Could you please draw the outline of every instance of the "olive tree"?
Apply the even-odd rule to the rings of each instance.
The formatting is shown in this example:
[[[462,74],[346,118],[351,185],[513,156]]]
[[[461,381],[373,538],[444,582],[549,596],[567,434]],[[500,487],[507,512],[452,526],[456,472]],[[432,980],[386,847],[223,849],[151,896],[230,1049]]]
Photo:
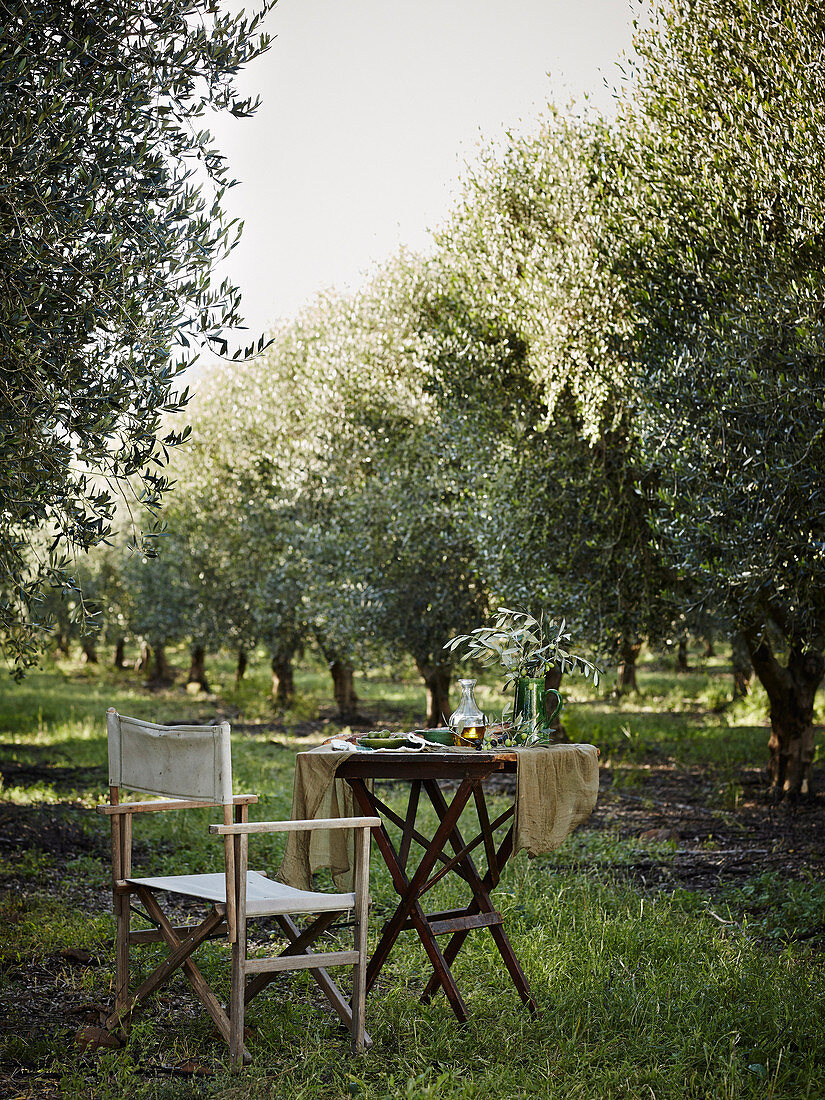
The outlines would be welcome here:
[[[193,439],[179,452],[175,466],[180,504],[169,522],[191,542],[200,539],[217,574],[210,592],[204,592],[222,626],[221,642],[234,640],[242,654],[253,643],[270,649],[275,701],[287,704],[294,693],[293,659],[302,646],[315,642],[329,666],[340,717],[354,718],[356,703],[353,680],[354,662],[363,655],[370,628],[364,616],[370,597],[352,570],[353,548],[359,538],[339,500],[349,484],[347,457],[357,449],[343,445],[348,430],[342,408],[345,394],[335,350],[348,333],[349,300],[332,295],[322,296],[296,318],[275,330],[266,354],[240,370],[230,365],[211,372],[192,406]]]
[[[432,270],[427,261],[404,252],[387,263],[351,302],[346,321],[348,333],[337,349],[346,425],[335,442],[339,446],[329,478],[344,468],[347,484],[340,503],[354,519],[348,529],[359,531],[351,564],[370,597],[368,620],[378,640],[391,651],[410,654],[427,688],[427,723],[439,726],[450,713],[449,692],[454,656],[443,647],[454,634],[478,624],[487,612],[487,594],[469,502],[468,470],[474,443],[465,433],[466,414],[444,408],[435,385],[433,323],[421,324],[421,314],[430,299]]]
[[[180,559],[180,544],[168,541],[160,554],[144,554],[127,545],[121,545],[124,584],[130,595],[128,626],[130,634],[139,639],[141,646],[141,658],[139,664],[149,683],[156,685],[171,683],[176,676],[168,660],[167,647],[182,641],[187,637],[189,600]]]
[[[606,187],[610,223],[604,249],[624,284],[634,315],[629,347],[639,378],[639,425],[647,464],[653,469],[663,507],[657,530],[675,567],[694,580],[711,611],[720,611],[740,629],[770,704],[770,778],[775,794],[808,792],[814,753],[813,702],[825,668],[825,337],[823,244],[825,240],[825,12],[803,0],[672,0],[639,39],[640,76],[627,91],[623,123],[626,140]]]
[[[170,484],[163,468],[169,450],[187,434],[161,422],[164,415],[181,409],[188,396],[178,377],[199,344],[225,353],[227,332],[239,323],[239,295],[231,284],[211,285],[211,266],[235,244],[239,227],[223,215],[223,194],[230,182],[226,164],[200,120],[208,108],[249,116],[257,105],[235,91],[236,73],[270,44],[259,26],[270,0],[252,17],[222,13],[218,0],[89,0],[80,5],[7,0],[0,25],[0,282],[0,467],[0,649],[19,673],[34,660],[50,625],[38,599],[46,586],[72,587],[72,556],[104,542],[111,532],[119,492],[136,492],[152,515]]]
[[[439,420],[434,398],[422,388],[422,348],[410,321],[410,302],[421,280],[418,262],[404,257],[387,265],[369,285],[353,297],[322,295],[295,319],[274,333],[267,354],[241,374],[230,369],[211,379],[208,391],[199,400],[194,436],[210,440],[213,456],[192,462],[183,480],[188,501],[198,501],[214,526],[228,530],[243,523],[243,543],[236,552],[254,563],[259,579],[255,600],[256,638],[294,650],[307,638],[313,640],[329,665],[340,716],[352,717],[356,709],[353,686],[354,665],[378,650],[411,653],[428,688],[428,718],[437,724],[449,710],[450,657],[443,644],[459,630],[471,627],[484,613],[472,539],[460,529],[463,512],[462,450],[449,449],[450,428]]]
[[[438,275],[421,322],[429,333],[429,358],[441,406],[461,410],[466,425],[468,469],[482,522],[477,524],[485,572],[499,602],[546,608],[569,621],[577,637],[586,639],[607,658],[620,661],[620,687],[635,687],[635,661],[643,638],[662,636],[673,617],[673,580],[652,537],[648,519],[657,497],[641,473],[626,360],[617,347],[627,324],[623,287],[600,254],[602,168],[612,157],[618,137],[600,118],[566,118],[549,109],[537,134],[511,139],[503,149],[490,147],[466,175],[464,199],[439,235]]]

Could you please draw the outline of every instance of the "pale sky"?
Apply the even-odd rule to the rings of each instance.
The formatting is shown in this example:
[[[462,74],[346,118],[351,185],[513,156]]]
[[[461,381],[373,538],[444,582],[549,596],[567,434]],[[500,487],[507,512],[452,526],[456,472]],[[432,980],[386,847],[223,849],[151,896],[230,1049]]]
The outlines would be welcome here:
[[[428,246],[428,231],[445,220],[458,194],[463,165],[473,160],[481,139],[501,139],[506,131],[531,132],[544,105],[551,101],[562,107],[586,95],[596,109],[611,112],[611,88],[620,80],[615,62],[631,51],[632,11],[628,0],[356,0],[281,0],[266,22],[274,41],[269,52],[250,65],[239,81],[244,94],[261,94],[262,105],[254,119],[216,118],[210,127],[240,184],[226,195],[228,211],[245,222],[244,238],[222,269],[242,288],[246,320],[256,335],[282,317],[289,317],[324,288],[354,289],[402,245],[421,251]]]

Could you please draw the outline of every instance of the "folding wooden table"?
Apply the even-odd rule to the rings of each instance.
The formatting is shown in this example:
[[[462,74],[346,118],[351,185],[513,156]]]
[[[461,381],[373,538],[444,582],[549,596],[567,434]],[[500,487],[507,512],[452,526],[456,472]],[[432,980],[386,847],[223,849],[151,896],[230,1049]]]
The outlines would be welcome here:
[[[363,814],[379,816],[383,825],[374,831],[375,841],[389,869],[400,903],[386,924],[367,968],[367,992],[371,989],[401,931],[416,929],[434,970],[420,999],[428,1000],[442,987],[458,1020],[465,1023],[469,1012],[450,969],[471,930],[488,929],[524,1004],[534,1013],[537,1009],[530,988],[506,933],[501,916],[490,897],[513,850],[514,803],[491,821],[482,783],[496,773],[516,773],[516,753],[471,751],[464,753],[354,753],[337,768],[337,777],[347,781]],[[460,877],[469,889],[470,898],[463,908],[425,914],[422,897],[448,873]],[[405,817],[395,813],[368,785],[370,780],[387,780],[410,785]],[[430,838],[415,826],[422,789],[431,802],[440,824]],[[458,821],[472,799],[475,805],[480,831],[465,842]],[[470,853],[483,849],[487,870],[480,873]],[[417,867],[408,869],[413,842],[423,850]],[[387,830],[388,822],[402,829],[397,850]],[[453,781],[457,786],[449,802],[438,781]],[[498,844],[494,832],[509,822],[508,829]],[[436,940],[439,936],[450,936],[443,951]]]

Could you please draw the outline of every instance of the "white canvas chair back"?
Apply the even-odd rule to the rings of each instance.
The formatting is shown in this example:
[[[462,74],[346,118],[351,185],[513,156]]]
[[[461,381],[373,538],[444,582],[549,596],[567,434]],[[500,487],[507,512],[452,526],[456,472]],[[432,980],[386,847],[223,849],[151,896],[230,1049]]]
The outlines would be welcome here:
[[[107,713],[109,768],[109,785],[161,796],[228,805],[232,803],[232,782],[229,723],[212,726],[164,726],[120,715],[112,708]]]

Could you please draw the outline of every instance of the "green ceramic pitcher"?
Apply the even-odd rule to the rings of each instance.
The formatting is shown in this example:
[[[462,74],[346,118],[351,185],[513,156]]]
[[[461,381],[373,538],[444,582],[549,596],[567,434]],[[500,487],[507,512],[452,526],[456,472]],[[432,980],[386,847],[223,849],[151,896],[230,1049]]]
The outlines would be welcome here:
[[[523,725],[529,728],[530,732],[536,733],[548,728],[553,720],[559,713],[562,707],[562,697],[556,689],[546,689],[544,678],[518,677],[515,682],[513,717],[514,723],[518,726]],[[547,696],[555,696],[555,705],[551,713],[547,713]]]

